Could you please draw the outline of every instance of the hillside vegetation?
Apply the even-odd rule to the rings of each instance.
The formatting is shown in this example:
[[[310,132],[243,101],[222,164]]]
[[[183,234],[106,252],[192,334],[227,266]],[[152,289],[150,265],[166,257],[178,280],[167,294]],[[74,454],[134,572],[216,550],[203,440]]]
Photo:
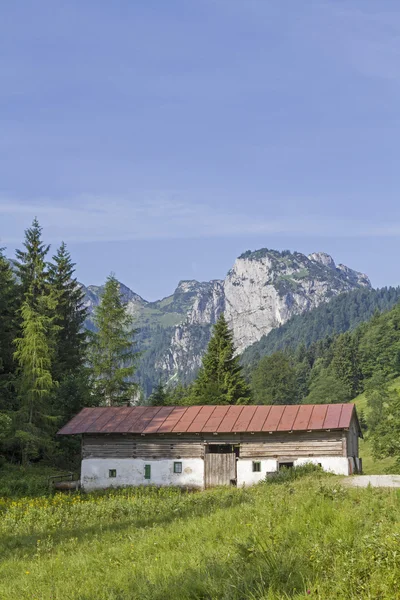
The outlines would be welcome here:
[[[0,597],[4,600],[120,600],[187,600],[192,599],[239,600],[246,599],[261,600],[317,598],[321,600],[351,598],[396,598],[398,591],[400,516],[400,497],[398,491],[343,488],[336,477],[317,473],[294,481],[262,484],[250,489],[217,489],[200,493],[183,493],[175,489],[130,489],[99,494],[60,496],[0,501]]]
[[[374,474],[397,473],[400,471],[395,459],[391,457],[380,459],[374,458],[372,445],[368,430],[364,432],[364,439],[360,439],[359,453],[363,463],[363,474]],[[368,402],[366,394],[362,393],[353,400],[357,408],[357,411],[362,420],[368,419],[369,413]],[[388,386],[390,391],[396,390],[400,392],[400,377],[393,380]]]
[[[301,344],[294,350],[279,351],[262,358],[256,363],[247,366],[246,370],[252,384],[252,398],[254,403],[261,404],[330,403],[347,402],[362,393],[374,379],[380,377],[380,384],[400,376],[400,304],[396,304],[391,310],[380,314],[376,312],[369,321],[360,325],[352,331],[332,337],[327,337],[308,346]]]
[[[300,315],[295,315],[283,325],[274,329],[268,334],[245,350],[241,360],[244,365],[253,364],[266,355],[285,349],[295,349],[300,345],[308,346],[328,336],[332,336],[352,330],[372,317],[375,312],[384,312],[390,309],[400,301],[400,287],[390,288],[373,289],[363,288],[344,293],[313,309]]]

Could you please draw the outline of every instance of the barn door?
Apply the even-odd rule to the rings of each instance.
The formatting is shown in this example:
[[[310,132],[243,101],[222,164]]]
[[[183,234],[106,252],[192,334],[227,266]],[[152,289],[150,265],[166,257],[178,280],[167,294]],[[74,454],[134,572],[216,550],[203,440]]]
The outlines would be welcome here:
[[[231,485],[232,483],[236,483],[236,457],[234,453],[207,453],[205,456],[205,487],[207,488],[220,485]]]

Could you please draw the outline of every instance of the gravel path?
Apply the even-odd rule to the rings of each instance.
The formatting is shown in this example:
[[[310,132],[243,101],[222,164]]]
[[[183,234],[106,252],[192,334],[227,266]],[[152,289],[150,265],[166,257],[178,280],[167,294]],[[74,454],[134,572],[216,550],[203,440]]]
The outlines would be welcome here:
[[[345,481],[346,484],[357,487],[368,487],[369,484],[373,487],[391,487],[400,488],[400,475],[360,475],[346,478]]]

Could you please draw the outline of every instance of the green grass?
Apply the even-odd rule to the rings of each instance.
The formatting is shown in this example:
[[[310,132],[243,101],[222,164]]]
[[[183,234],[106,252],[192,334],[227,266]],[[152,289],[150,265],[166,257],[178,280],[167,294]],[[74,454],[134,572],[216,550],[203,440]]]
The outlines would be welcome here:
[[[372,454],[372,450],[370,442],[368,438],[368,432],[364,435],[364,439],[360,441],[359,454],[363,461],[363,470],[364,474],[374,474],[397,473],[398,469],[395,464],[395,459],[389,458],[379,460],[374,458]],[[356,404],[358,415],[363,411],[366,415],[368,411],[367,399],[364,392],[352,401]],[[400,390],[400,378],[396,378],[391,383],[389,387],[392,389]]]
[[[0,501],[0,599],[5,600],[264,600],[316,598],[323,600],[360,598],[383,599],[397,598],[400,580],[400,493],[396,490],[341,488],[339,477],[317,474],[292,481],[277,481],[247,489],[226,488],[197,493],[183,493],[176,489],[130,489],[100,494],[71,495]]]
[[[14,499],[28,496],[33,497],[42,496],[48,493],[49,489],[49,477],[66,472],[52,467],[41,466],[21,467],[23,466],[12,465],[5,463],[0,469],[0,498],[5,497]]]

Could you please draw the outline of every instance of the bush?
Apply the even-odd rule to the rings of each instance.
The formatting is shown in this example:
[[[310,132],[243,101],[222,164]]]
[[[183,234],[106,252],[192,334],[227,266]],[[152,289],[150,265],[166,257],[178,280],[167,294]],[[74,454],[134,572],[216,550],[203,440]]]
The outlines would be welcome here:
[[[265,483],[279,483],[277,484],[293,481],[302,477],[313,475],[318,475],[319,477],[328,474],[320,466],[310,462],[301,465],[292,467],[282,467],[279,471],[272,473],[268,473],[265,479]]]

